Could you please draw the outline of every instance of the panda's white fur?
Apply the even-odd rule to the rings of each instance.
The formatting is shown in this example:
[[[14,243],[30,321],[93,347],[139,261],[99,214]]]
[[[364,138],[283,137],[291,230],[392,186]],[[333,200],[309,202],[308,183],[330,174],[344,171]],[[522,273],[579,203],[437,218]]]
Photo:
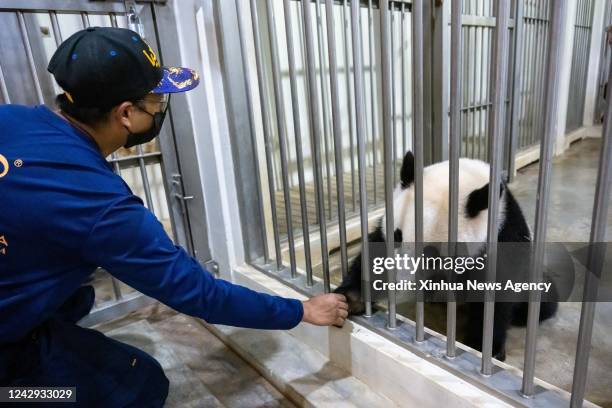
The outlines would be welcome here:
[[[444,161],[425,167],[423,173],[423,242],[444,242],[448,240],[449,206],[449,161]],[[459,160],[459,193],[458,242],[486,242],[487,237],[488,209],[483,210],[473,218],[467,217],[464,210],[470,193],[485,186],[489,181],[489,174],[490,168],[488,164],[479,160],[463,158]],[[399,183],[394,191],[394,229],[401,229],[404,242],[414,242],[415,232],[415,196],[414,182],[404,189]],[[503,191],[499,203],[499,207],[497,227],[499,229],[505,219],[506,195]],[[386,216],[383,216],[381,226],[386,237]]]
[[[459,163],[458,242],[471,243],[469,252],[482,253],[486,247],[488,222],[489,165],[479,160],[460,159]],[[423,174],[423,243],[439,243],[448,241],[449,205],[449,163],[447,161],[425,167]],[[400,183],[394,192],[394,230],[392,236],[393,241],[414,242],[415,221],[414,196],[414,157],[411,152],[407,152],[402,164]],[[498,242],[524,243],[530,242],[532,234],[518,203],[506,186],[502,185],[499,203],[499,214],[496,225]],[[505,345],[508,329],[511,325],[524,327],[527,317],[527,302],[496,302],[494,315],[493,356],[501,360],[505,359]],[[362,259],[360,253],[350,264],[348,273],[334,292],[344,294],[349,302],[349,314],[361,314],[366,310],[361,298],[362,288]],[[482,343],[482,326],[484,306],[482,302],[468,302],[466,314],[467,326],[463,332],[465,344],[480,351]],[[374,243],[387,241],[385,230],[387,220],[383,216],[368,235],[368,241]],[[557,301],[542,302],[540,309],[540,321],[546,320],[555,314],[557,307]],[[509,262],[499,257],[497,262]]]

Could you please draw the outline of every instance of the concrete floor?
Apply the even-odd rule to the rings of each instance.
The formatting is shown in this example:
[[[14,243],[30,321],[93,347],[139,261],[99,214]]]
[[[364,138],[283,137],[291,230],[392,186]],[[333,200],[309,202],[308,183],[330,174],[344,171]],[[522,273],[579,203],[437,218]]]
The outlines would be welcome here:
[[[170,382],[170,390],[165,406],[170,408],[213,407],[295,407],[293,403],[286,398],[248,363],[230,349],[195,319],[178,313],[162,304],[156,303],[117,320],[99,325],[94,328],[117,340],[130,344],[143,350],[153,356],[162,366]]]

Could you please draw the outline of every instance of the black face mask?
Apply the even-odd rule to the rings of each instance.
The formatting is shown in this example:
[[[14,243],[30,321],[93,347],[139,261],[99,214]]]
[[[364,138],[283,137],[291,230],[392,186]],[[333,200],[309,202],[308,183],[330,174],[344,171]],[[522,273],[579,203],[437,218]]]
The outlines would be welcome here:
[[[137,133],[129,133],[126,144],[125,143],[124,148],[128,148],[149,142],[159,135],[167,112],[167,108],[160,112],[156,112],[155,114],[152,114],[143,109],[139,107],[137,108],[153,117],[153,124],[151,128],[146,131]]]

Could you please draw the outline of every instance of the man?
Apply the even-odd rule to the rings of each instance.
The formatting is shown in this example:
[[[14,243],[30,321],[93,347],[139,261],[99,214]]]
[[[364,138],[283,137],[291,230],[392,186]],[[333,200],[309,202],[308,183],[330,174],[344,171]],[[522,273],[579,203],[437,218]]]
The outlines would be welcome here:
[[[347,316],[345,297],[331,294],[318,296],[304,302],[263,294],[213,277],[180,247],[174,245],[156,218],[113,170],[105,157],[123,146],[130,147],[150,141],[159,133],[167,110],[169,93],[188,91],[199,84],[195,71],[181,68],[162,68],[154,52],[135,32],[124,29],[95,27],[78,32],[61,44],[49,63],[48,69],[65,92],[57,98],[59,111],[55,112],[44,106],[29,107],[13,105],[0,106],[0,386],[76,386],[77,404],[85,407],[162,406],[168,393],[168,381],[158,363],[142,351],[111,339],[96,331],[79,327],[75,323],[90,311],[94,301],[93,287],[82,285],[99,265],[120,280],[183,313],[202,318],[211,323],[263,329],[290,329],[302,321],[318,325],[342,325]]]

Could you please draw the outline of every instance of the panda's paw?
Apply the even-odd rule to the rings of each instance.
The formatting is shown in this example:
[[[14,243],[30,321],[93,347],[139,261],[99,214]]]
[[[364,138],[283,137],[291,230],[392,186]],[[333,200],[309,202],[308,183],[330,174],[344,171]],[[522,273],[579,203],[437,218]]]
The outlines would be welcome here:
[[[506,358],[506,352],[505,347],[502,347],[501,350],[500,350],[493,354],[493,358],[494,358],[502,362],[504,362]]]
[[[360,315],[365,313],[365,305],[363,301],[362,303],[360,290],[355,288],[345,287],[339,287],[333,292],[336,293],[343,294],[346,298],[349,308],[349,315]]]

